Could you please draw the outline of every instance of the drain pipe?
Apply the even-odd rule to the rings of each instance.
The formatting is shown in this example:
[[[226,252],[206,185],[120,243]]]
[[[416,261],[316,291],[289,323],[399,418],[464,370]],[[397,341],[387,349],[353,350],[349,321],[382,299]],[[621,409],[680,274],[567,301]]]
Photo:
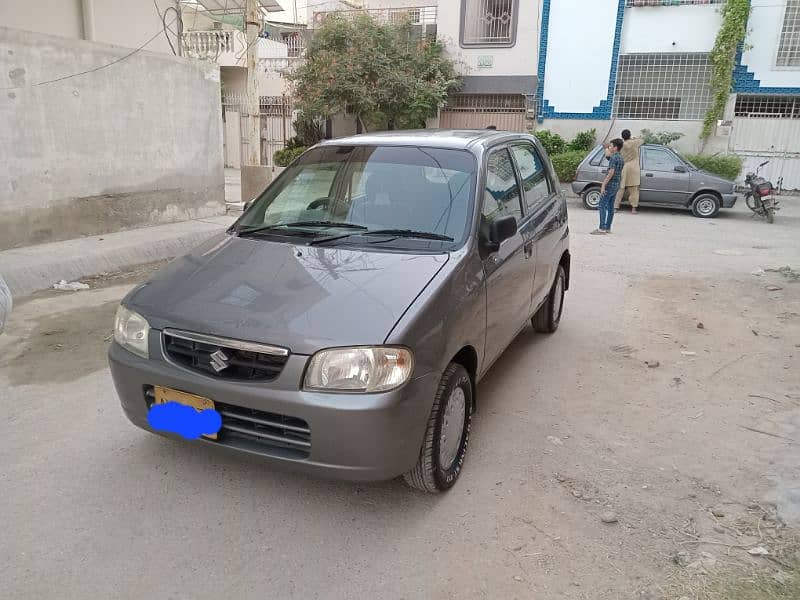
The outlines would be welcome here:
[[[89,41],[95,41],[95,31],[94,8],[94,0],[81,0],[81,5],[83,25],[83,39]]]

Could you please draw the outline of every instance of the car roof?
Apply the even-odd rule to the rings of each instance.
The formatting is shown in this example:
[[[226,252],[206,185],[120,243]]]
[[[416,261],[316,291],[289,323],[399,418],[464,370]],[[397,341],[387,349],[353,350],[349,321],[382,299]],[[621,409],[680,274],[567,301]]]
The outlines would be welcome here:
[[[319,145],[384,145],[407,146],[422,146],[453,149],[468,149],[476,145],[487,147],[503,141],[518,139],[532,139],[529,135],[524,133],[493,130],[426,129],[425,129],[418,130],[405,130],[370,133],[323,141]]]

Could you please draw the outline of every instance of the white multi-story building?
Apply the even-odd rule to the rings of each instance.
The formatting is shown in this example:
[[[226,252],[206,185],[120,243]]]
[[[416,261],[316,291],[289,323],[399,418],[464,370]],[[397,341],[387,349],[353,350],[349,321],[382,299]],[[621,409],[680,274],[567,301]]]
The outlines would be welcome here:
[[[600,138],[617,135],[621,129],[683,132],[677,147],[691,152],[701,149],[702,120],[711,102],[709,55],[721,23],[720,0],[452,0],[446,7],[440,3],[438,33],[451,54],[464,65],[464,88],[441,113],[441,126],[486,126],[490,124],[513,129],[546,128],[568,137],[579,131],[595,128]],[[749,164],[770,158],[767,174],[775,180],[783,177],[785,187],[800,188],[800,0],[753,0],[746,42],[737,59],[732,92],[725,118],[707,144],[706,150],[738,152]]]

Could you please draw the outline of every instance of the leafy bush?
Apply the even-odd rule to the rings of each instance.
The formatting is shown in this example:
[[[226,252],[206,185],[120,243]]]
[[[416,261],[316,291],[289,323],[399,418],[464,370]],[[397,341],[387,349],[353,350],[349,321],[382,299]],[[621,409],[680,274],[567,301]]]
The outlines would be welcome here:
[[[538,130],[533,133],[539,140],[550,157],[565,152],[567,149],[567,143],[560,135],[552,133],[546,130]]]
[[[273,158],[275,165],[281,167],[286,167],[304,152],[308,148],[304,146],[292,146],[294,147],[289,147],[279,150],[274,153]]]
[[[297,141],[295,147],[303,146],[308,147],[312,146],[324,139],[324,130],[320,121],[309,116],[302,112],[300,112],[293,124],[296,135],[293,139]]]
[[[569,151],[580,151],[587,152],[595,146],[596,142],[596,129],[594,129],[577,133],[574,139],[568,144],[567,149]]]
[[[685,157],[697,167],[701,169],[730,180],[735,180],[739,175],[743,166],[743,162],[742,158],[734,154],[724,154],[707,156],[694,154],[686,154]]]
[[[550,156],[552,163],[561,183],[567,183],[574,180],[578,166],[586,156],[586,152],[582,150],[571,150],[573,151],[564,152]]]
[[[660,132],[656,133],[651,131],[648,129],[641,129],[641,136],[644,142],[650,144],[669,145],[673,142],[683,137],[684,133],[674,132]]]

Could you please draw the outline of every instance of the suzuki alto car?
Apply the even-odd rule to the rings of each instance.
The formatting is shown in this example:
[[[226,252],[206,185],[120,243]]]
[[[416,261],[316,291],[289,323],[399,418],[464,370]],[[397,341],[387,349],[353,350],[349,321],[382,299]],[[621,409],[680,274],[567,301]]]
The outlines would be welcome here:
[[[472,414],[480,405],[475,386],[530,320],[538,332],[554,332],[559,325],[570,268],[566,203],[548,157],[533,136],[495,131],[422,131],[366,135],[324,142],[303,154],[254,200],[231,228],[170,264],[126,296],[119,307],[109,358],[113,379],[125,414],[136,426],[167,435],[175,434],[152,427],[147,415],[159,404],[174,403],[219,413],[222,426],[191,441],[252,454],[324,475],[353,480],[381,480],[403,475],[412,486],[432,493],[450,488],[459,476],[467,452]]]

